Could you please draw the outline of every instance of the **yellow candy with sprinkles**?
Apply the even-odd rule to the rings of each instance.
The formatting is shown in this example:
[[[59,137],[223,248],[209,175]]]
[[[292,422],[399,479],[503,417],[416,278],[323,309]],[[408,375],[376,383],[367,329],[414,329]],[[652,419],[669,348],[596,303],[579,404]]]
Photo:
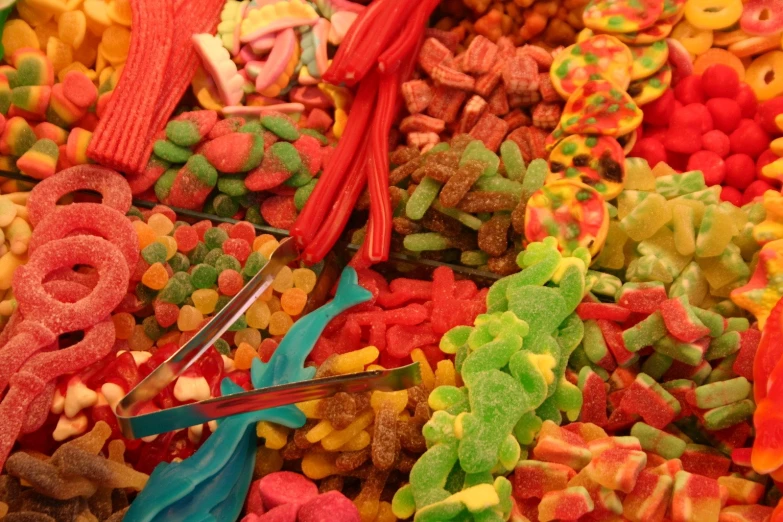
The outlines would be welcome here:
[[[560,126],[563,133],[568,134],[594,134],[612,136],[618,136],[626,134],[636,129],[641,124],[643,116],[642,112],[628,94],[607,80],[593,80],[581,87],[571,96],[566,104],[561,117]]]
[[[619,33],[625,33],[643,30],[653,25],[659,18],[663,10],[663,2],[659,0],[591,0],[584,10],[583,19],[585,26],[596,31]]]
[[[563,180],[576,181],[593,188],[607,200],[615,198],[622,192],[625,178],[625,155],[621,146],[615,138],[604,136],[593,136],[573,135],[567,137],[558,143],[552,151],[549,158],[550,172],[546,180],[548,184]]]
[[[525,237],[528,242],[541,241],[548,236],[556,237],[560,249],[568,256],[579,247],[587,247],[592,255],[596,255],[603,246],[608,232],[609,220],[608,212],[603,197],[595,190],[585,185],[568,181],[560,181],[546,185],[535,192],[528,201],[525,214]]]
[[[631,80],[633,57],[629,48],[613,36],[605,35],[596,35],[581,42],[568,47],[556,55],[550,70],[550,76],[554,87],[561,96],[567,98],[580,87],[589,81],[599,78],[604,78],[610,80],[623,89],[627,88]]]
[[[628,89],[629,93],[638,106],[642,106],[658,99],[664,94],[671,84],[672,78],[672,68],[667,64],[651,77],[632,82]]]

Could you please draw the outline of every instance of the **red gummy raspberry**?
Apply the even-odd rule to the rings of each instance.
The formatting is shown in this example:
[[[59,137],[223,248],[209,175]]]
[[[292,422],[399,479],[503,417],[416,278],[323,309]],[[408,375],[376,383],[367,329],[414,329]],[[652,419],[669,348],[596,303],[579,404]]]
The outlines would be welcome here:
[[[697,152],[690,157],[687,164],[687,170],[700,170],[703,172],[705,181],[708,186],[719,185],[723,182],[726,174],[726,167],[722,158],[714,152],[703,150]]]
[[[703,88],[705,95],[709,98],[716,98],[721,97],[734,99],[737,95],[739,91],[739,78],[737,72],[732,68],[726,65],[720,64],[716,64],[707,68],[703,73]]]
[[[770,140],[769,136],[758,123],[753,120],[747,119],[742,119],[737,129],[732,132],[730,136],[731,149],[732,153],[744,153],[755,159],[765,150],[768,148]]]
[[[775,119],[778,115],[783,114],[783,97],[777,97],[759,104],[757,113],[756,120],[766,132],[775,135],[781,134],[781,130],[775,122]]]
[[[693,103],[684,106],[680,109],[675,109],[670,122],[670,127],[685,130],[695,130],[700,133],[703,134],[713,129],[713,121],[711,113],[704,104],[697,103]]]
[[[675,95],[671,90],[667,90],[661,97],[654,101],[649,103],[644,106],[644,121],[652,125],[657,125],[664,126],[668,124],[674,109]]]
[[[693,154],[701,149],[701,136],[694,127],[678,126],[673,126],[668,130],[663,144],[668,151],[684,154]]]
[[[713,130],[706,133],[702,136],[702,149],[714,152],[724,159],[730,152],[730,141],[728,135],[719,130]]]
[[[659,139],[647,137],[638,141],[632,151],[630,156],[644,158],[650,167],[653,167],[660,162],[665,162],[667,158],[666,155],[666,151],[663,144]]]
[[[742,200],[743,194],[737,189],[733,187],[729,186],[723,186],[721,192],[720,197],[722,201],[726,201],[731,203],[738,207],[742,206]]]
[[[738,126],[742,118],[741,109],[740,105],[734,100],[726,98],[713,98],[707,101],[706,106],[712,116],[714,128],[728,134],[734,131]]]
[[[773,186],[767,182],[763,180],[756,180],[748,186],[743,195],[742,204],[744,205],[753,201],[757,197],[761,196],[768,190],[776,190]]]
[[[759,156],[756,161],[756,166],[755,173],[757,178],[768,181],[770,181],[762,176],[761,171],[765,166],[775,161],[779,158],[771,149],[768,149]]]
[[[742,110],[742,118],[753,118],[756,113],[758,105],[756,95],[750,86],[743,82],[740,84],[738,93],[735,99],[739,104]]]
[[[682,79],[673,90],[677,100],[686,105],[692,103],[704,103],[705,99],[702,84],[702,75],[691,75]]]
[[[724,183],[741,191],[746,189],[755,179],[755,164],[752,158],[745,154],[734,154],[725,159],[725,166],[726,174]]]

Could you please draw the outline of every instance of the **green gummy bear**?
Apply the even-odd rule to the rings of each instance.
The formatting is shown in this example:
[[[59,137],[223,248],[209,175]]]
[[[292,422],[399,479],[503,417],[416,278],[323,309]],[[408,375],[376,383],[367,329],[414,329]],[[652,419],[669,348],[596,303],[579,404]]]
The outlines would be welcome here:
[[[492,341],[481,346],[472,352],[463,364],[461,371],[462,377],[468,388],[472,388],[471,384],[475,378],[483,378],[482,373],[490,370],[500,370],[508,364],[513,354],[521,350],[523,342],[522,337],[513,332],[504,332]]]
[[[463,388],[458,388],[454,386],[439,386],[432,391],[428,398],[428,405],[435,411],[445,411],[453,415],[468,411],[468,404],[467,389]]]
[[[562,416],[557,407],[556,402],[553,397],[548,397],[536,410],[536,415],[544,421],[549,420],[558,425],[562,424]]]
[[[412,492],[412,488],[410,484],[406,484],[396,491],[391,503],[393,514],[400,519],[406,519],[414,515],[416,506]]]
[[[505,332],[513,333],[521,337],[525,337],[529,332],[529,327],[527,323],[519,318],[514,314],[510,312],[504,312],[498,317],[494,317],[488,321],[490,332],[493,336],[497,336]]]
[[[511,498],[513,487],[511,482],[505,477],[499,475],[495,480],[493,485],[498,495],[500,502],[498,506],[503,514],[502,520],[506,520],[510,514],[513,507],[512,499]]]
[[[584,263],[580,260],[576,258],[566,258],[560,264],[566,266],[559,276],[557,282],[559,286],[560,294],[565,301],[568,313],[573,312],[582,300],[585,294],[585,275],[586,269]]]
[[[462,489],[466,489],[482,484],[493,484],[494,478],[490,471],[483,471],[485,472],[473,473],[465,473]]]
[[[561,352],[561,359],[568,360],[575,349],[581,343],[584,336],[584,323],[575,312],[566,317],[559,326],[556,335],[556,340],[560,346]]]
[[[457,326],[445,333],[440,340],[439,346],[442,351],[447,354],[456,354],[459,348],[467,343],[469,337],[473,330],[473,328],[468,326]]]
[[[411,491],[417,508],[421,509],[425,506],[447,499],[451,495],[445,488],[446,482],[452,469],[458,460],[458,442],[454,430],[455,417],[444,411],[436,411],[422,429],[422,433],[428,445],[428,449],[416,462],[410,472],[410,479]]]
[[[528,323],[531,332],[551,333],[559,326],[562,321],[570,312],[566,301],[559,291],[549,287],[533,286],[525,286],[518,288],[509,288],[508,292],[509,302],[509,309],[518,317]]]
[[[583,399],[582,393],[580,389],[565,378],[561,378],[553,395],[552,399],[559,411],[565,412],[569,420],[574,421],[577,419],[582,407]]]
[[[529,402],[519,381],[509,375],[498,370],[491,370],[475,376],[469,388],[470,413],[464,413],[457,417],[454,428],[455,433],[459,439],[459,457],[462,468],[468,473],[474,473],[491,470],[497,461],[499,448],[505,438],[512,430],[521,415],[530,408]]]
[[[520,459],[521,451],[520,445],[513,434],[509,434],[501,445],[498,454],[498,462],[496,467],[492,472],[501,473],[506,473],[513,470]]]
[[[525,412],[514,427],[513,432],[519,443],[526,446],[532,444],[536,436],[542,427],[543,421],[536,415],[534,411]]]
[[[556,365],[556,360],[549,354],[535,354],[527,350],[514,353],[509,362],[509,368],[513,377],[520,383],[527,397],[529,404],[529,409],[535,409],[546,399],[548,392],[548,385],[554,382],[554,374],[552,370]]]

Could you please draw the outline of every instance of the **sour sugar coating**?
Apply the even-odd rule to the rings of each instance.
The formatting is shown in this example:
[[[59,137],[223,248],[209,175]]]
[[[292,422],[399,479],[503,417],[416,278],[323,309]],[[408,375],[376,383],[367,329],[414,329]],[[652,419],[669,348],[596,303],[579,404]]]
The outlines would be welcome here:
[[[113,170],[95,165],[79,165],[59,172],[57,176],[53,176],[39,183],[33,188],[27,203],[30,223],[35,226],[45,217],[54,210],[58,201],[64,196],[80,190],[96,191],[103,196],[102,203],[124,215],[130,209],[132,197],[129,186],[122,176]]]

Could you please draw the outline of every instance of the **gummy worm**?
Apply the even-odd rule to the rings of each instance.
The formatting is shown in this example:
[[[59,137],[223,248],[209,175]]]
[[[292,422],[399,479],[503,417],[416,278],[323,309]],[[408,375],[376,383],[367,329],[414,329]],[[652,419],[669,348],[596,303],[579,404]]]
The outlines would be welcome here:
[[[318,232],[319,227],[323,223],[335,200],[338,189],[343,185],[348,170],[366,136],[366,132],[376,96],[377,86],[377,79],[374,75],[371,81],[362,82],[353,104],[349,122],[335,152],[318,181],[311,196],[290,231],[291,235],[301,247],[306,247],[311,243]]]

